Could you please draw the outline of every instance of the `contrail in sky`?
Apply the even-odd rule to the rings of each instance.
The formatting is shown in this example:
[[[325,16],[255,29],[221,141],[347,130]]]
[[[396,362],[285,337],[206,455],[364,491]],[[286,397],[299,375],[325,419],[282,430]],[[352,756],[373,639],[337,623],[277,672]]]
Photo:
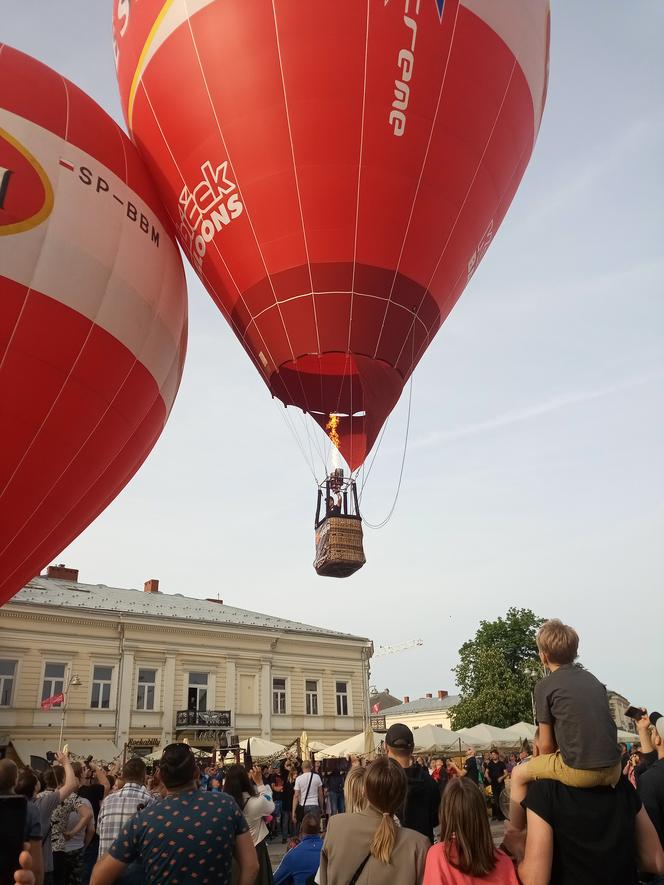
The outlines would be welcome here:
[[[664,369],[656,372],[605,387],[560,395],[531,406],[506,412],[493,418],[447,430],[432,432],[412,442],[411,448],[422,448],[497,429],[532,419],[568,406],[591,401],[642,385],[664,377]]]

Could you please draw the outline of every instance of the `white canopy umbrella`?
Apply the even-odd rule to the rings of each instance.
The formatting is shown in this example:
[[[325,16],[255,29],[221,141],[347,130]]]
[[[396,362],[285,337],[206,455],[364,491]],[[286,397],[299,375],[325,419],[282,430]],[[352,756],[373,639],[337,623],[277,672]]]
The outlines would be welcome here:
[[[285,752],[286,748],[281,744],[258,737],[251,737],[240,741],[239,745],[242,750],[247,751],[247,744],[250,740],[250,750],[252,758],[256,758],[269,757],[282,752]]]
[[[459,733],[431,724],[413,730],[415,745],[415,752],[422,753],[456,753],[465,752],[469,744]]]
[[[522,741],[518,733],[509,729],[505,729],[483,723],[481,723],[473,727],[456,732],[457,736],[478,750],[486,750],[493,746],[503,749],[512,748],[516,748]]]
[[[521,721],[509,726],[508,730],[515,732],[524,740],[532,741],[535,737],[536,727],[534,724]]]
[[[384,735],[379,733],[374,732],[369,729],[367,732],[362,732],[333,745],[322,751],[316,753],[317,758],[341,758],[348,755],[372,755],[378,751],[384,739]]]
[[[308,742],[309,751],[318,752],[327,750],[329,745],[315,739],[311,740],[311,738]]]

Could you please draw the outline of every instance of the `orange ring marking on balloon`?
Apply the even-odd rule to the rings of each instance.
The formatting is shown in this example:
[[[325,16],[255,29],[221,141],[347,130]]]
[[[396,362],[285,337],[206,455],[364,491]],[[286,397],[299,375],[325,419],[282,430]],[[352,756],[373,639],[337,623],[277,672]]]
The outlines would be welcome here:
[[[142,69],[145,58],[154,40],[157,31],[170,6],[171,6],[174,0],[166,0],[157,16],[142,48],[131,84],[128,101],[127,115],[129,130],[132,128],[133,109],[138,87],[142,74]]]
[[[0,127],[0,137],[8,142],[25,158],[38,175],[44,189],[44,203],[39,211],[23,221],[5,225],[0,224],[0,236],[9,235],[23,232],[39,225],[49,216],[53,208],[54,202],[53,188],[46,172],[38,161],[25,146],[20,143],[8,132]]]

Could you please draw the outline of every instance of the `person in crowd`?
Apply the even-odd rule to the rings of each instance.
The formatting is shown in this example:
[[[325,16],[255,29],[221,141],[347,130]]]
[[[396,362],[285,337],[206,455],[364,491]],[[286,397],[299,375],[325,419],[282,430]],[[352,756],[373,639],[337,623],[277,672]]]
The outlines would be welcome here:
[[[52,885],[54,865],[52,847],[52,815],[55,809],[73,793],[77,785],[76,777],[68,756],[63,753],[55,753],[56,764],[46,770],[43,774],[43,789],[38,792],[35,801],[39,813],[42,833],[42,847],[44,878],[45,885]]]
[[[319,822],[316,815],[306,814],[303,819],[300,829],[300,840],[299,844],[286,853],[280,865],[274,874],[274,885],[306,885],[315,875],[318,869],[323,842],[319,832]]]
[[[113,775],[108,773],[103,765],[94,762],[89,756],[83,764],[81,783],[77,790],[78,796],[88,801],[92,807],[95,831],[91,839],[84,849],[82,864],[82,885],[88,885],[93,867],[97,860],[99,853],[99,842],[96,830],[101,804],[106,796],[110,794],[114,787],[115,779]]]
[[[338,813],[344,813],[345,809],[344,798],[344,776],[336,765],[330,773],[327,780],[327,791],[330,807],[330,816],[335,815]]]
[[[492,816],[493,820],[501,821],[506,820],[500,808],[500,796],[504,789],[504,783],[507,776],[507,771],[505,763],[500,757],[498,750],[495,747],[490,750],[490,759],[486,769],[486,775],[487,781],[491,788],[491,798]]]
[[[272,792],[273,800],[275,804],[275,809],[270,827],[270,834],[272,839],[277,834],[277,830],[281,830],[282,809],[284,782],[278,766],[275,765],[270,769],[269,782]]]
[[[640,764],[642,760],[640,751],[633,750],[628,759],[628,760],[623,769],[623,773],[635,790],[637,786],[635,771]]]
[[[354,814],[365,811],[367,807],[367,800],[365,788],[365,782],[367,771],[367,767],[357,767],[351,769],[346,776],[344,784],[344,795],[345,809],[346,813]]]
[[[640,774],[637,783],[638,794],[657,832],[662,847],[664,850],[664,717],[658,714],[653,714],[654,724],[652,728],[652,742],[657,755],[657,760]]]
[[[259,869],[256,885],[267,885],[272,882],[272,869],[267,846],[269,833],[264,817],[273,814],[275,806],[269,785],[264,784],[261,766],[254,765],[249,774],[242,765],[233,765],[228,768],[224,783],[224,792],[234,798],[245,816],[258,857]]]
[[[522,885],[634,885],[639,881],[636,867],[643,872],[661,875],[664,871],[664,854],[654,827],[636,792],[624,777],[614,787],[600,786],[592,788],[570,787],[556,780],[542,779],[530,784],[525,802],[527,809],[527,828],[525,838],[525,855],[517,868]],[[522,852],[513,842],[510,850],[518,858]]]
[[[347,885],[358,880],[364,871],[365,880],[377,885],[416,885],[421,882],[429,840],[421,834],[396,824],[395,815],[404,803],[409,786],[405,768],[396,761],[387,757],[378,757],[367,769],[365,784],[368,807],[361,813],[336,815],[330,819],[321,854],[319,877],[321,885]],[[429,779],[438,795],[439,788]]]
[[[76,788],[68,798],[53,811],[51,818],[51,833],[54,867],[54,885],[80,885],[83,875],[83,864],[85,847],[91,842],[95,832],[93,808],[89,800],[79,795],[84,767],[79,761],[73,761],[72,767],[76,780]]]
[[[545,622],[538,631],[537,642],[540,660],[551,673],[535,685],[536,714],[539,725],[539,756],[514,770],[511,783],[510,828],[523,829],[525,817],[521,803],[525,799],[528,783],[540,779],[556,780],[572,787],[616,786],[621,774],[620,757],[617,740],[617,729],[609,708],[605,686],[587,670],[576,666],[579,638],[575,630],[556,619]]]
[[[473,885],[480,882],[490,885],[518,885],[514,865],[508,856],[494,847],[492,836],[483,798],[475,783],[469,777],[455,779],[449,784],[443,794],[440,817],[441,825],[440,842],[431,847],[427,855],[423,885]]]
[[[444,767],[447,781],[461,776],[461,770],[451,758],[444,758]]]
[[[461,774],[462,777],[467,777],[469,781],[479,786],[480,779],[479,770],[475,754],[475,750],[473,747],[469,747],[466,752],[466,756]]]
[[[284,769],[282,799],[281,826],[281,834],[282,844],[286,843],[288,839],[294,837],[295,833],[294,823],[292,819],[293,803],[297,771],[293,765],[287,763]]]
[[[397,813],[402,826],[415,830],[428,838],[433,844],[433,830],[438,826],[438,813],[440,801],[440,791],[426,769],[413,764],[412,754],[414,743],[412,731],[405,724],[395,723],[386,731],[385,744],[388,757],[394,760],[404,769],[408,786],[405,804]]]
[[[507,774],[510,775],[515,767],[518,765],[519,761],[516,753],[510,753],[506,763]]]
[[[222,782],[217,776],[210,778],[207,788],[208,791],[213,792],[221,792],[222,788]]]
[[[31,856],[32,869],[38,883],[42,883],[43,871],[42,840],[42,832],[39,813],[35,802],[29,801],[27,807],[27,812],[24,836],[24,843]],[[2,759],[0,763],[0,796],[10,796],[15,795],[17,785],[19,781],[19,773],[18,768],[12,760]],[[31,785],[33,796],[36,786],[36,778],[32,775]],[[26,795],[24,786],[21,794]],[[4,835],[0,832],[0,839]]]
[[[258,859],[247,823],[235,800],[225,793],[204,792],[197,788],[198,768],[190,747],[185,744],[171,744],[164,749],[160,763],[160,775],[168,794],[133,816],[123,828],[107,854],[99,860],[93,871],[91,885],[109,885],[117,881],[131,863],[139,859],[143,867],[146,885],[174,885],[203,879],[202,869],[211,882],[230,885],[233,859],[237,862],[237,875],[233,885],[254,885],[259,869]]]
[[[432,762],[432,767],[430,773],[431,777],[438,785],[441,789],[441,780],[442,782],[443,786],[447,779],[443,758],[439,757],[433,757]]]
[[[293,825],[301,821],[306,813],[317,814],[319,821],[324,808],[323,784],[320,777],[313,769],[312,763],[305,759],[302,763],[302,773],[296,778],[294,791],[292,817]]]
[[[524,740],[521,746],[519,753],[518,760],[518,764],[520,765],[528,761],[532,754],[532,749],[529,742],[526,740]],[[539,730],[536,730],[537,735]]]
[[[146,766],[141,758],[132,758],[125,763],[122,772],[122,787],[116,792],[110,793],[104,800],[100,810],[97,827],[98,833],[98,856],[103,857],[109,850],[122,829],[136,813],[152,803],[153,797],[146,787]],[[120,881],[128,885],[140,885],[144,881],[143,870],[138,860],[128,866]]]

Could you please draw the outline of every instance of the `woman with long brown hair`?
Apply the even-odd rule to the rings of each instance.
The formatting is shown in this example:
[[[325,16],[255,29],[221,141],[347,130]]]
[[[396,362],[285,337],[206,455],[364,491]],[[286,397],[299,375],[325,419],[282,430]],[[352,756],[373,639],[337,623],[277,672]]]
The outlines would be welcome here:
[[[381,756],[368,767],[365,780],[367,806],[363,811],[337,815],[330,818],[321,856],[319,875],[321,885],[354,885],[369,882],[373,885],[417,885],[422,881],[426,854],[430,844],[428,839],[415,831],[399,827],[394,816],[404,803],[407,789],[407,779],[403,770],[395,761]]]
[[[423,885],[473,885],[480,882],[484,885],[519,885],[513,864],[508,856],[494,847],[483,795],[476,785],[466,778],[456,778],[449,781],[443,794],[441,806],[441,841],[430,848],[427,857]]]

